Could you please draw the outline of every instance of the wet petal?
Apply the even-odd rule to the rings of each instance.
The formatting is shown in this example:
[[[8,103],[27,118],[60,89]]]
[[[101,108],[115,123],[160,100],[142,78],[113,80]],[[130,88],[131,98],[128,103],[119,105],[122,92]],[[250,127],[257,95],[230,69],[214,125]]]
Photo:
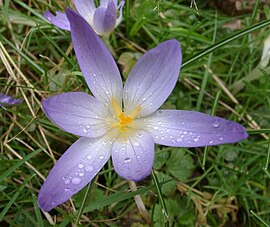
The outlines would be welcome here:
[[[1,104],[3,104],[12,105],[21,103],[23,100],[21,99],[17,99],[10,96],[6,95],[2,93],[0,93],[0,107],[2,106]]]
[[[51,23],[61,29],[70,31],[70,24],[67,18],[66,14],[65,14],[61,12],[56,11],[56,15],[53,14],[49,11],[45,11],[47,12],[44,12],[43,16]]]
[[[49,211],[60,204],[66,201],[73,195],[79,191],[94,178],[97,173],[98,173],[108,160],[111,154],[111,143],[104,138],[97,140],[96,139],[84,138],[83,137],[79,139],[64,153],[50,172],[45,182],[42,186],[39,193],[38,200],[39,207],[45,211]]]
[[[181,64],[182,57],[180,43],[175,40],[169,40],[161,44],[149,51],[141,57],[132,70],[124,86],[124,101],[125,111],[128,115],[137,107],[141,105],[142,109],[139,115],[144,116],[152,113],[162,105],[168,97],[173,89],[177,81]]]
[[[160,110],[143,120],[136,122],[141,127],[150,132],[154,139],[155,143],[168,146],[191,147],[209,146],[214,145],[230,143],[234,143],[245,139],[248,135],[243,127],[239,124],[219,117],[215,117],[205,114],[193,111],[173,110]]]
[[[116,7],[113,1],[110,1],[107,7],[108,8],[102,7],[98,7],[96,11],[95,11],[93,23],[94,23],[94,28],[96,32],[100,35],[103,35],[109,33],[114,29],[116,22],[116,16],[117,18],[116,11]]]
[[[148,133],[144,131],[138,131],[131,135],[130,134],[126,140],[124,140],[121,137],[114,143],[112,153],[112,157],[113,163],[115,170],[119,175],[128,180],[138,181],[143,179],[148,176],[151,172],[152,167],[154,159],[154,142],[152,136]]]
[[[122,97],[122,80],[119,71],[115,62],[112,56],[107,48],[100,38],[96,34],[88,23],[81,17],[76,13],[67,8],[67,15],[71,23],[71,31],[72,39],[76,55],[81,69],[86,81],[88,85],[95,97],[104,101],[110,103],[113,96],[121,103]]]
[[[96,8],[94,2],[94,0],[73,0],[74,3],[77,10],[82,17],[92,25],[93,25],[93,19]]]
[[[86,137],[92,137],[96,138],[106,133],[108,129],[106,123],[106,119],[108,119],[109,113],[106,109],[105,105],[92,96],[85,93],[79,92],[69,92],[50,97],[44,100],[42,104],[44,111],[50,120],[54,122],[58,126],[64,130],[73,134]]]

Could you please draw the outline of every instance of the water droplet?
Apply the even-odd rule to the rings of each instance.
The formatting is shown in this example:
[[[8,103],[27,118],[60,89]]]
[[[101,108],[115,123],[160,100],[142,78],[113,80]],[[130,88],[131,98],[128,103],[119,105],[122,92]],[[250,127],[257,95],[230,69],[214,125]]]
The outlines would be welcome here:
[[[187,131],[184,131],[183,134],[186,135],[187,133]]]
[[[134,144],[133,145],[137,147],[141,145],[140,144],[139,142],[134,142]]]
[[[53,19],[49,16],[47,16],[47,20],[50,21]]]
[[[153,104],[151,103],[147,104],[150,106]]]
[[[90,127],[90,125],[85,126],[89,129]]]
[[[84,128],[83,131],[85,133],[87,133],[87,128]]]
[[[105,158],[102,154],[99,158],[101,160],[103,160]]]
[[[146,99],[147,98],[143,98],[142,101],[145,101]]]
[[[140,157],[140,155],[139,155],[136,156],[138,160]]]
[[[71,182],[72,180],[72,184],[76,184],[76,185],[81,183],[81,179],[77,177],[73,178],[72,178]]]
[[[87,155],[87,159],[90,160],[92,159],[92,156],[91,155]]]
[[[79,173],[79,176],[83,177],[84,175],[84,173]]]
[[[222,137],[220,137],[219,140],[221,141],[225,138]]]
[[[68,186],[66,189],[65,187],[65,192],[68,192],[69,190]]]
[[[209,144],[213,144],[213,141],[211,140],[210,139]]]
[[[124,162],[127,163],[131,162],[131,159],[130,158],[126,158],[125,157]]]
[[[68,185],[69,183],[70,185],[70,180],[68,179],[67,178],[64,182],[64,184]]]
[[[214,128],[217,128],[221,125],[217,122],[214,122],[213,125]]]
[[[86,172],[92,172],[94,170],[93,166],[86,166],[85,169]]]
[[[114,149],[114,152],[117,153],[119,151],[116,149]]]
[[[152,129],[157,130],[159,129],[159,127],[155,127]]]
[[[197,138],[194,138],[194,142],[198,142],[199,141],[199,137],[195,137]]]
[[[83,168],[83,164],[79,163],[81,164],[78,164],[78,168],[81,168],[79,169]]]
[[[182,138],[176,138],[178,139],[175,141],[180,142],[182,141]]]

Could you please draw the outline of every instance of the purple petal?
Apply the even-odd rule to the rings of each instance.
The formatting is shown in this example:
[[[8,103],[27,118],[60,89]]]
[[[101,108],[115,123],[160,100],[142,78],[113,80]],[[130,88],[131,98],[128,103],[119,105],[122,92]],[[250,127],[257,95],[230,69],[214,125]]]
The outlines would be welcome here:
[[[106,122],[107,118],[109,117],[109,113],[106,109],[105,105],[92,96],[85,93],[79,92],[71,92],[50,97],[44,100],[42,104],[44,111],[50,120],[54,122],[58,126],[64,130],[73,134],[86,137],[90,137],[95,138],[100,136],[106,133],[108,129]]]
[[[73,0],[74,3],[77,10],[82,17],[92,25],[92,23],[94,15],[96,8],[93,0]]]
[[[117,18],[115,27],[117,27],[121,22],[123,18],[123,15],[122,10],[125,3],[125,1],[121,1],[118,6],[117,9],[119,9],[120,13],[119,11],[119,17]]]
[[[109,1],[108,5],[105,9],[105,7],[98,7],[96,11],[95,12],[93,22],[95,31],[100,35],[104,35],[109,33],[114,29],[116,22],[117,15],[116,14],[116,7],[113,1]]]
[[[76,13],[67,8],[67,15],[71,23],[71,34],[75,52],[81,69],[87,83],[92,92],[96,98],[103,100],[108,103],[111,103],[112,97],[115,97],[120,104],[122,100],[122,80],[119,71],[115,62],[112,56],[107,48],[100,38],[96,34],[88,23],[80,16]]]
[[[172,91],[177,81],[182,59],[181,48],[179,42],[175,40],[169,40],[161,44],[149,51],[141,57],[132,70],[124,86],[124,100],[125,112],[130,113],[139,106],[142,108],[140,115],[143,116],[151,114],[159,108],[166,100]]]
[[[6,104],[11,105],[18,104],[24,101],[21,99],[17,99],[10,96],[6,95],[2,93],[0,93],[0,107],[2,106],[1,104]]]
[[[153,139],[151,135],[144,131],[138,131],[127,138],[126,137],[126,141],[121,137],[114,143],[112,153],[112,157],[113,163],[115,170],[119,175],[128,180],[138,181],[143,179],[148,176],[151,172],[152,167],[154,159],[154,143]]]
[[[71,196],[79,191],[94,178],[97,173],[98,173],[108,160],[111,154],[111,145],[105,138],[97,140],[88,138],[83,138],[83,137],[79,139],[64,153],[50,172],[45,182],[42,186],[39,193],[38,200],[39,207],[45,211],[49,211],[60,204],[68,200]]]
[[[56,11],[56,15],[53,14],[49,11],[45,11],[47,12],[44,12],[43,16],[51,23],[61,29],[70,31],[70,24],[67,18],[66,14],[62,13],[63,12]]]
[[[139,125],[149,132],[150,132],[154,139],[155,143],[168,146],[187,147],[194,147],[207,146],[230,143],[234,143],[245,139],[248,135],[243,127],[238,123],[220,118],[197,112],[192,111],[174,110],[160,110],[143,120],[137,120],[137,125]]]

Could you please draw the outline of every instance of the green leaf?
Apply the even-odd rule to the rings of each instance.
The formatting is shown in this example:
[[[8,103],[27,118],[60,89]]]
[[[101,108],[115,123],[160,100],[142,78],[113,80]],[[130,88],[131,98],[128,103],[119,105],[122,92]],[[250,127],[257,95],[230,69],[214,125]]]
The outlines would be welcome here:
[[[186,182],[187,180],[191,175],[194,168],[192,157],[186,152],[182,149],[173,149],[171,153],[171,155],[168,161],[168,169],[169,173],[173,175],[176,179],[182,182]]]

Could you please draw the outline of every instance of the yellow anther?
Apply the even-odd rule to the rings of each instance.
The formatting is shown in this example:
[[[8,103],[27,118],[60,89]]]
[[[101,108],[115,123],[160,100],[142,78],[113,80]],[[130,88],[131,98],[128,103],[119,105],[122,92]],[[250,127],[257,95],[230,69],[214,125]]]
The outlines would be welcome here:
[[[130,124],[132,124],[132,120],[137,117],[138,117],[139,112],[141,111],[141,107],[138,107],[133,110],[130,115],[127,116],[122,110],[117,100],[113,97],[112,100],[112,105],[113,111],[115,115],[118,118],[119,122],[116,122],[112,124],[112,126],[113,128],[118,127],[120,132],[126,131],[126,130]],[[130,126],[132,127],[134,126]]]

